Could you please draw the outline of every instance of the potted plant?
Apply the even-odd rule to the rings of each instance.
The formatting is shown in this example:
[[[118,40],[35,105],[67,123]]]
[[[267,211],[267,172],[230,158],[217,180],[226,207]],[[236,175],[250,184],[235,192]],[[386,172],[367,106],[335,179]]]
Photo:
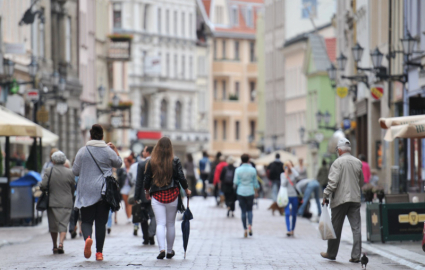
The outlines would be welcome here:
[[[381,204],[385,196],[384,189],[384,188],[380,186],[376,186],[378,187],[375,187],[375,193],[377,196],[378,199]]]
[[[370,183],[366,184],[362,187],[362,191],[364,195],[365,201],[368,202],[372,202],[374,197],[374,192],[373,187]]]
[[[234,101],[238,101],[239,99],[239,98],[236,94],[234,95],[230,94],[229,96],[229,100]]]

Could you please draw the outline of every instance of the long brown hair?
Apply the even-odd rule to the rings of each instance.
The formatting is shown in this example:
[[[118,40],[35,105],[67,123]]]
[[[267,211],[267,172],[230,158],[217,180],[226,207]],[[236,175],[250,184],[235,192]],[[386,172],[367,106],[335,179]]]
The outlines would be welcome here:
[[[153,181],[156,186],[161,187],[168,185],[171,180],[173,172],[173,166],[172,168],[174,158],[173,147],[170,139],[166,137],[162,137],[157,143],[154,148],[152,153],[150,162],[152,170],[153,177]]]

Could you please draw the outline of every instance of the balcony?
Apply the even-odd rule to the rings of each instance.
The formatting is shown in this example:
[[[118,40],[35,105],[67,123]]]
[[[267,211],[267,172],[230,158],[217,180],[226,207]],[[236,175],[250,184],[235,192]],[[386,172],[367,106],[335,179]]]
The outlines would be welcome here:
[[[243,109],[243,105],[240,101],[226,100],[214,100],[213,103],[213,111],[242,111]]]
[[[234,73],[242,73],[244,70],[244,64],[240,62],[236,62],[231,60],[224,60],[219,62],[215,61],[213,63],[213,74],[226,74],[226,75]]]

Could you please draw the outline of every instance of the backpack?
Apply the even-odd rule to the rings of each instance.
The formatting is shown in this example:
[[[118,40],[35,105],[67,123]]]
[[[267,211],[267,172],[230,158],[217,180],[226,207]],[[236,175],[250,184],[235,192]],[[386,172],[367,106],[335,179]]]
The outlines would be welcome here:
[[[232,184],[234,179],[234,174],[233,170],[232,170],[228,168],[224,168],[226,169],[224,179],[223,183],[224,182],[226,184]]]

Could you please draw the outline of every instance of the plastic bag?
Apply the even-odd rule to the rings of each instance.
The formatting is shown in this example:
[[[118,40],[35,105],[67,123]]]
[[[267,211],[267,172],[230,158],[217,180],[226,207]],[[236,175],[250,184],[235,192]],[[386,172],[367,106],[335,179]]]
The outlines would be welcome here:
[[[324,206],[320,217],[319,224],[319,230],[321,234],[322,239],[325,240],[336,239],[336,236],[331,220],[328,210],[328,206]]]
[[[279,190],[279,192],[277,198],[277,205],[280,207],[286,207],[288,203],[289,199],[288,196],[288,192],[286,187],[281,186]]]

